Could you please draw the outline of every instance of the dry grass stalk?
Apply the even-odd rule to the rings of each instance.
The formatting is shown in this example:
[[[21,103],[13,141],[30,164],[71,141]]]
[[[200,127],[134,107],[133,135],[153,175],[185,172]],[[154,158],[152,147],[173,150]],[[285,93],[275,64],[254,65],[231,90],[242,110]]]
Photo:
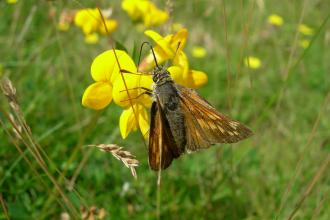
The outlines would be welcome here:
[[[6,110],[0,104],[0,111],[5,117],[11,126],[14,131],[14,135],[8,131],[4,122],[0,119],[0,124],[8,135],[11,141],[16,148],[32,169],[36,176],[40,177],[40,174],[29,159],[24,155],[23,151],[17,141],[18,140],[26,147],[31,154],[33,158],[49,179],[52,183],[56,192],[58,192],[69,210],[73,216],[79,216],[79,213],[76,208],[66,195],[59,184],[55,179],[48,169],[48,165],[44,159],[45,157],[50,163],[54,164],[35,139],[30,128],[25,119],[24,115],[21,110],[20,106],[17,100],[16,89],[8,78],[2,78],[1,80],[0,87],[3,94],[7,99],[10,107],[8,111]],[[39,180],[48,188],[42,179]],[[63,206],[62,202],[58,201],[60,205]],[[60,174],[58,170],[56,171]]]
[[[101,144],[97,145],[87,145],[91,147],[96,147],[105,152],[110,152],[114,157],[123,162],[126,167],[130,169],[133,176],[133,177],[137,178],[136,168],[139,164],[139,162],[134,155],[129,152],[125,150],[122,149],[124,148],[114,144]]]

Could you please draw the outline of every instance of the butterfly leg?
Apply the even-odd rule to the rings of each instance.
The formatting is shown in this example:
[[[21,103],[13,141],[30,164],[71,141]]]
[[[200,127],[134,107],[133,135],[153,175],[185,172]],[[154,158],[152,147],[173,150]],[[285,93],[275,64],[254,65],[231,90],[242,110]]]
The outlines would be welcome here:
[[[128,70],[123,69],[122,68],[120,72],[122,73],[126,73],[136,75],[153,75],[153,73],[147,72],[140,72],[134,73]]]
[[[123,102],[124,102],[132,100],[137,99],[143,95],[145,95],[152,96],[152,92],[146,91],[133,98],[125,100],[120,101]]]
[[[136,87],[134,88],[130,88],[126,90],[125,88],[125,90],[121,90],[120,92],[124,92],[128,90],[142,89],[146,91],[151,93],[153,91],[151,89],[144,87]]]

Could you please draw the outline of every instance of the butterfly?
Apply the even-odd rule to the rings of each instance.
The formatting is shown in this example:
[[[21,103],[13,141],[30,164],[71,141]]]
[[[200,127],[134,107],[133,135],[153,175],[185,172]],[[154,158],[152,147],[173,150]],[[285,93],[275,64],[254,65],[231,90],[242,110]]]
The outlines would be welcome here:
[[[195,90],[176,84],[171,77],[170,74],[164,67],[157,64],[153,71],[153,75],[154,87],[152,91],[153,102],[151,108],[151,120],[149,136],[149,164],[152,170],[156,171],[165,169],[169,167],[173,160],[183,154],[205,149],[214,144],[221,143],[234,143],[249,137],[252,135],[252,131],[240,122],[233,120],[219,112],[207,101],[198,94]]]
[[[169,72],[162,66],[158,64],[153,48],[149,45],[153,55],[156,66],[152,73],[154,84],[153,90],[146,88],[141,88],[146,90],[143,94],[152,95],[154,100],[151,107],[151,119],[149,135],[149,164],[152,169],[157,171],[168,168],[174,159],[178,158],[182,154],[196,151],[207,148],[211,145],[219,143],[234,143],[247,138],[252,135],[252,131],[244,125],[237,121],[233,120],[219,112],[196,92],[192,89],[184,87],[175,83],[171,77]],[[109,34],[104,18],[100,9],[98,8],[100,14],[107,33]],[[118,65],[121,73],[131,73],[131,72],[120,68],[119,62]],[[143,45],[149,42],[144,42],[141,46],[139,60],[139,64]],[[118,63],[118,58],[113,47],[112,48]],[[178,52],[180,44],[179,42],[177,49]]]

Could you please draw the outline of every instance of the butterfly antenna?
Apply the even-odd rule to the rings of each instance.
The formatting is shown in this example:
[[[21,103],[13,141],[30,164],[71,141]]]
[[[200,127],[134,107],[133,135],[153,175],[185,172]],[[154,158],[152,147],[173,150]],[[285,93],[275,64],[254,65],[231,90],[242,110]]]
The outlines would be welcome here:
[[[146,41],[141,44],[139,59],[138,61],[138,65],[140,64],[140,60],[142,53],[143,46],[146,44],[149,46],[152,52],[156,66],[159,67],[155,53],[153,49],[153,48],[149,42]]]
[[[177,54],[181,44],[181,42],[178,42],[178,44],[174,55],[172,60],[174,60]]]

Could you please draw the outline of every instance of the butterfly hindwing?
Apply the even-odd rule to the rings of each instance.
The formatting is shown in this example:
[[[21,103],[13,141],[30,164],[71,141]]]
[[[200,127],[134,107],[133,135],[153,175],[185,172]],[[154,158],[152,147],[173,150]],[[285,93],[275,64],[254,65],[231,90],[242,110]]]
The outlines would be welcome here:
[[[186,149],[188,151],[195,151],[199,149],[206,148],[213,144],[220,143],[235,143],[252,135],[252,131],[248,128],[239,122],[235,121],[220,113],[209,103],[197,94],[194,90],[177,85],[177,87],[181,101],[181,107],[185,117],[187,142]]]

